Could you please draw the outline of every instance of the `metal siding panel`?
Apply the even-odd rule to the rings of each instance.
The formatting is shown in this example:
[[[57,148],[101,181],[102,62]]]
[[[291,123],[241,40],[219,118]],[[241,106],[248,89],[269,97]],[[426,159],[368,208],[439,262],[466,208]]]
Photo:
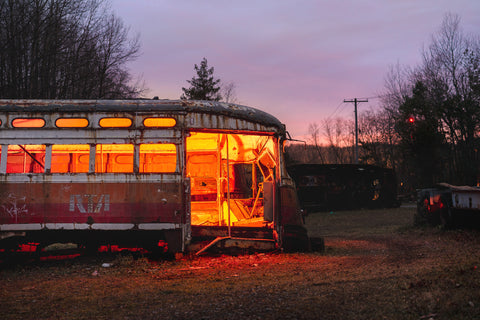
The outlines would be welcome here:
[[[173,182],[127,183],[17,183],[0,184],[0,224],[63,223],[130,223],[134,224],[145,223],[182,223],[183,209],[180,183]]]

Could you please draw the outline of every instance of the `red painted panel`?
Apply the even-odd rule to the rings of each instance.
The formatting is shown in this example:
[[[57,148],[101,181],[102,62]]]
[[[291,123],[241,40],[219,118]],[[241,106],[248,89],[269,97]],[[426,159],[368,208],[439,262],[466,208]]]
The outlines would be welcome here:
[[[182,223],[184,219],[180,184],[170,183],[46,183],[4,183],[0,188],[0,224],[21,223],[85,223],[89,220],[95,223]]]

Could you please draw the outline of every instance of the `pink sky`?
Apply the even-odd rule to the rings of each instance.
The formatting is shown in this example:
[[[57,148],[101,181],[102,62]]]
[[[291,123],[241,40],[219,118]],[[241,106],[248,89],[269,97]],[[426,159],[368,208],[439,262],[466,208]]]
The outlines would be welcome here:
[[[461,18],[461,26],[466,33],[474,33],[480,37],[480,0],[296,0],[245,0],[239,1],[211,0],[111,0],[112,9],[134,33],[140,33],[143,54],[129,66],[133,75],[142,77],[149,89],[147,97],[158,96],[162,99],[178,99],[187,83],[195,74],[193,64],[200,64],[203,57],[207,58],[209,66],[215,68],[215,76],[225,82],[235,82],[238,103],[257,108],[272,114],[285,124],[293,138],[307,138],[309,123],[320,123],[329,116],[339,116],[353,120],[353,104],[342,104],[344,99],[375,97],[383,91],[385,76],[390,66],[397,64],[415,66],[421,61],[422,48],[429,45],[432,34],[438,30],[446,13],[458,14]],[[379,99],[369,99],[368,103],[359,104],[360,110],[379,107]]]

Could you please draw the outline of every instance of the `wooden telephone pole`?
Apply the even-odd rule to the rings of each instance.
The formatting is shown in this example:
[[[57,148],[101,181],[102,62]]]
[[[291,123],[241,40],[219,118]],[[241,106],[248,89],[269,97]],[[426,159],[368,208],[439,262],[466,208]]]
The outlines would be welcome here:
[[[368,102],[368,99],[363,99],[363,100],[355,98],[352,100],[344,100],[344,103],[354,103],[355,123],[355,164],[358,164],[358,129],[357,110],[357,104],[361,102]]]

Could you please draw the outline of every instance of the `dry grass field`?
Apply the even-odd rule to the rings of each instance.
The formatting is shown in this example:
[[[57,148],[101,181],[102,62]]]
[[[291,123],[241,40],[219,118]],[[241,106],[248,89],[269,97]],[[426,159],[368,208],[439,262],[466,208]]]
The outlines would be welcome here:
[[[152,261],[140,257],[103,255],[55,261],[44,261],[4,266],[0,271],[0,318],[6,319],[264,319],[480,319],[480,240],[480,232],[473,230],[442,230],[438,228],[419,228],[413,226],[413,208],[310,213],[306,220],[310,235],[325,238],[325,253],[275,253],[228,256],[183,257],[174,261]]]

